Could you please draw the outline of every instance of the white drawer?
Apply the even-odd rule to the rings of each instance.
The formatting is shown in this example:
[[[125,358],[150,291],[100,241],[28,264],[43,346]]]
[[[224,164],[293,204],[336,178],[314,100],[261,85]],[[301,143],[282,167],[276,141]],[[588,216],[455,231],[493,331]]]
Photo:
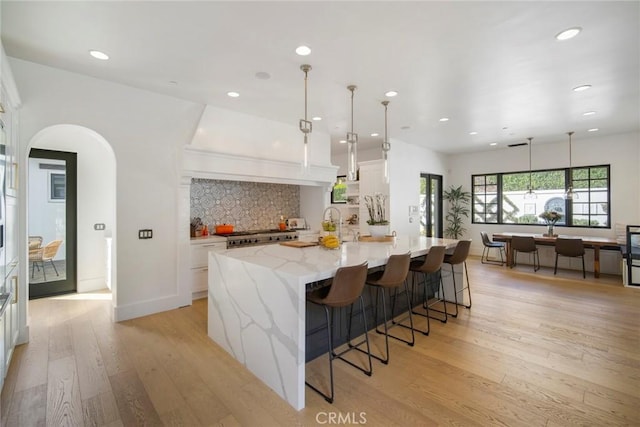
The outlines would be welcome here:
[[[200,267],[191,269],[191,291],[192,293],[204,291],[208,289],[208,267]]]
[[[212,250],[226,250],[226,242],[217,242],[213,243],[198,245],[191,245],[191,257],[190,264],[191,268],[206,267],[208,264],[208,252]]]

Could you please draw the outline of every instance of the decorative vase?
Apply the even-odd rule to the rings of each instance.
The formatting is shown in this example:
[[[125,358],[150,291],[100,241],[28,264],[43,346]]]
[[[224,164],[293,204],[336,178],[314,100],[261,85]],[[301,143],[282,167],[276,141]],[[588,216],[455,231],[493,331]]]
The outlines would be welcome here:
[[[554,225],[552,224],[547,224],[547,232],[546,236],[551,237],[555,236],[554,235]]]
[[[369,231],[371,236],[374,237],[383,237],[387,235],[388,234],[389,226],[388,224],[381,225],[377,224],[378,225],[369,225]]]

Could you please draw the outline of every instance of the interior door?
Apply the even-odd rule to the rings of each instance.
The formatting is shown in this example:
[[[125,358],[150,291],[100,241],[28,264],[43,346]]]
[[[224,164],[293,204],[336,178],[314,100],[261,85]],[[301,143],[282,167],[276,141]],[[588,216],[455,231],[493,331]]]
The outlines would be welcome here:
[[[29,295],[30,299],[76,292],[76,208],[77,164],[76,153],[38,149],[31,149],[29,157],[28,221],[29,243]]]
[[[431,174],[421,174],[420,181],[420,188],[421,208],[420,233],[422,236],[443,238],[443,232],[442,176]]]

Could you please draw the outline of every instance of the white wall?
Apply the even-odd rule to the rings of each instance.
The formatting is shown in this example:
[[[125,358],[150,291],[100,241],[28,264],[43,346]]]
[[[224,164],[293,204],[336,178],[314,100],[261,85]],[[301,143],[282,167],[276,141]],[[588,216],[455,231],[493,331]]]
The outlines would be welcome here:
[[[611,229],[592,229],[556,227],[558,232],[568,235],[580,235],[585,234],[615,238],[613,226],[616,222],[625,223],[640,223],[640,161],[640,135],[636,133],[601,137],[588,135],[584,132],[574,134],[572,144],[572,166],[581,166],[611,164]],[[445,187],[462,185],[465,190],[471,191],[471,174],[528,170],[528,148],[524,147],[502,148],[493,150],[459,154],[449,156],[448,180]],[[568,139],[560,135],[557,143],[536,145],[534,139],[532,147],[532,170],[540,169],[568,167]],[[544,232],[544,226],[537,227],[512,225],[495,225],[473,224],[469,220],[466,227],[468,231],[464,237],[473,239],[472,253],[478,255],[483,251],[479,231],[487,231],[490,235],[495,232]],[[603,250],[603,272],[618,273],[619,266],[605,266],[605,257],[616,255]],[[613,258],[609,263],[616,264]]]
[[[182,147],[190,141],[203,109],[200,105],[16,59],[9,58],[23,102],[20,127],[21,145],[27,144],[36,133],[50,125],[72,123],[91,129],[104,137],[114,150],[117,167],[116,199],[117,211],[117,224],[114,249],[117,256],[115,318],[119,320],[143,315],[180,306],[176,261],[177,218],[179,171]],[[152,228],[155,236],[149,240],[138,240],[138,229]],[[20,160],[26,165],[26,157]]]

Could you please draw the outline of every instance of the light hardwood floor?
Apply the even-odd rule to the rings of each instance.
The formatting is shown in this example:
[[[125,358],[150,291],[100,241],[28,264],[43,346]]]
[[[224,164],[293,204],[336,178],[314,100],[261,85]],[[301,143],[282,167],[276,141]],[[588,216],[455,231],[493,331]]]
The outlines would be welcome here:
[[[514,269],[480,264],[478,258],[468,261],[474,306],[446,324],[432,322],[431,336],[418,335],[415,348],[391,341],[391,360],[388,366],[375,362],[373,376],[369,378],[342,362],[335,361],[336,401],[332,406],[307,388],[306,408],[297,413],[206,336],[207,300],[196,300],[192,306],[119,323],[111,323],[109,301],[76,296],[30,301],[31,341],[17,348],[1,395],[1,426],[124,425],[174,425],[275,426],[328,424],[330,420],[377,426],[459,425],[480,426],[571,426],[640,425],[640,289],[623,288],[618,277],[582,280],[580,272],[560,271],[557,277],[545,268],[534,274],[527,265]],[[307,376],[322,384],[326,376],[326,358],[322,357],[307,365]],[[383,344],[381,336],[374,336],[375,344]]]

